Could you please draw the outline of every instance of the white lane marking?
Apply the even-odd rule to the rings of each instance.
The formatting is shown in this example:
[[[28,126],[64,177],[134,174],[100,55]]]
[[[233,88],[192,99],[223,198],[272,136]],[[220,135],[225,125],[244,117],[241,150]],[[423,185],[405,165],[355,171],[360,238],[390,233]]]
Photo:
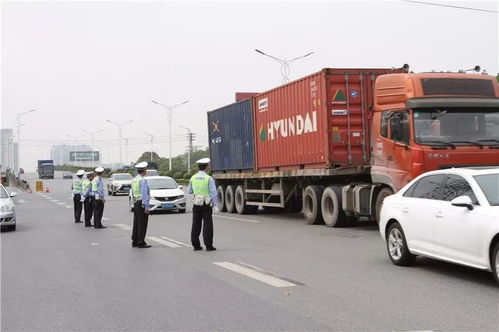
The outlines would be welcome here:
[[[268,275],[240,265],[228,262],[215,262],[214,264],[224,268],[243,275],[249,277],[277,288],[288,287],[293,287],[297,285],[291,282],[272,276]]]
[[[235,220],[249,222],[256,223],[260,223],[261,221],[246,219],[242,218],[238,218],[226,216],[224,216],[216,214],[217,215],[213,215],[214,218],[223,218]]]
[[[163,245],[167,246],[171,248],[180,248],[181,246],[175,243],[165,240],[162,239],[157,237],[151,236],[152,237],[147,237],[149,240],[154,241]]]
[[[126,230],[132,230],[132,227],[129,226],[125,224],[112,224],[116,227]]]
[[[165,236],[160,236],[161,238],[170,242],[172,242],[178,244],[182,246],[191,247],[191,248],[193,247],[189,244],[173,239],[169,238]]]
[[[56,203],[59,205],[65,205],[65,203],[61,202]]]
[[[67,208],[71,209],[72,207],[68,205],[65,205],[65,208]]]
[[[110,220],[110,218],[104,217],[102,217],[102,220],[106,221]]]
[[[18,202],[21,203],[26,203],[28,202],[22,199],[19,199]]]
[[[49,200],[53,199],[53,198],[49,196],[45,196],[45,198]]]

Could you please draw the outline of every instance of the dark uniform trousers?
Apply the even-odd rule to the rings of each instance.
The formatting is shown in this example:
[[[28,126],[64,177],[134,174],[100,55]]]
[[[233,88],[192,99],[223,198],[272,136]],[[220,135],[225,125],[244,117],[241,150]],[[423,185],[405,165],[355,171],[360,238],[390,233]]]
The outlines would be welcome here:
[[[81,196],[80,194],[75,194],[73,195],[74,211],[74,218],[75,222],[81,222],[82,207]]]
[[[94,197],[90,196],[88,198],[87,196],[84,202],[84,209],[85,217],[84,215],[85,222],[85,226],[91,226],[91,221],[93,214],[93,210],[94,210],[93,206],[94,202]]]
[[[104,202],[101,200],[100,199],[98,200],[94,198],[93,208],[94,210],[94,227],[98,228],[103,226],[101,222],[103,214],[104,206]]]
[[[213,244],[213,229],[212,208],[210,205],[204,204],[201,206],[193,205],[193,221],[191,231],[191,241],[192,245],[196,248],[200,247],[200,243],[199,238],[201,231],[201,227],[203,230],[203,237],[204,243],[206,247],[211,247]]]
[[[134,203],[134,214],[132,234],[132,243],[139,245],[145,244],[145,238],[147,230],[148,223],[148,219],[149,215],[145,213],[145,209],[142,205],[142,201],[140,200]]]

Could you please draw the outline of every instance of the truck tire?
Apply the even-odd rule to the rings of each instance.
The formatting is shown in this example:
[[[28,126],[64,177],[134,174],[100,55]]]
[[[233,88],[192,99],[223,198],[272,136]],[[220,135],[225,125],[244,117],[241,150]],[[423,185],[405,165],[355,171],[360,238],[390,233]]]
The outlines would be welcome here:
[[[244,195],[244,188],[242,185],[238,185],[235,192],[234,199],[235,204],[235,208],[238,214],[245,214],[247,213],[246,208],[246,201]]]
[[[391,188],[386,187],[382,189],[381,189],[378,194],[376,198],[375,211],[375,215],[377,224],[379,224],[380,214],[380,213],[384,199],[388,196],[393,195],[394,193]]]
[[[225,203],[227,212],[231,213],[235,213],[235,190],[234,185],[228,185],[225,192]]]
[[[220,212],[224,212],[226,211],[225,198],[225,186],[220,185],[217,189],[218,207]]]
[[[310,185],[305,188],[303,195],[303,208],[302,210],[304,217],[308,224],[323,224],[323,220],[321,210],[321,199],[323,191],[323,187],[316,185]]]
[[[340,227],[347,226],[353,223],[355,219],[346,215],[342,208],[342,191],[340,187],[332,186],[328,186],[324,191],[322,195],[321,204],[321,209],[322,215],[324,222],[327,226],[334,227]]]

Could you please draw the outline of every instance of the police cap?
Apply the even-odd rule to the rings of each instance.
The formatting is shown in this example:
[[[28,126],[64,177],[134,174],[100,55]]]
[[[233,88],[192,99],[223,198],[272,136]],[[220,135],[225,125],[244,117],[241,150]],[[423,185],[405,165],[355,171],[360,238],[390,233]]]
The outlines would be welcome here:
[[[206,165],[210,163],[210,159],[208,158],[203,158],[201,159],[196,161],[197,164],[200,165]]]
[[[139,170],[142,170],[147,168],[148,164],[148,162],[144,162],[146,161],[139,163],[135,165],[135,168]]]
[[[77,176],[83,176],[85,173],[85,171],[83,170],[78,170],[76,173]]]
[[[100,173],[104,172],[104,168],[102,167],[99,167],[95,168],[95,170],[96,173]]]

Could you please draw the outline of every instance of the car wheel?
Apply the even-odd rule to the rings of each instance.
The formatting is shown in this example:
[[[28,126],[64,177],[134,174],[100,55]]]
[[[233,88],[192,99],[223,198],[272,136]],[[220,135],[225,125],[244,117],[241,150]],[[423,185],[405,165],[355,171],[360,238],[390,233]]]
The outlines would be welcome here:
[[[396,223],[391,224],[387,233],[387,239],[386,243],[389,256],[393,264],[400,266],[407,266],[411,265],[415,262],[416,256],[410,253],[406,241],[404,233],[399,223],[395,222]]]
[[[179,209],[178,212],[181,213],[185,213],[186,211],[186,209]]]
[[[499,284],[499,243],[497,243],[494,248],[492,252],[492,270],[494,274],[494,277]]]

